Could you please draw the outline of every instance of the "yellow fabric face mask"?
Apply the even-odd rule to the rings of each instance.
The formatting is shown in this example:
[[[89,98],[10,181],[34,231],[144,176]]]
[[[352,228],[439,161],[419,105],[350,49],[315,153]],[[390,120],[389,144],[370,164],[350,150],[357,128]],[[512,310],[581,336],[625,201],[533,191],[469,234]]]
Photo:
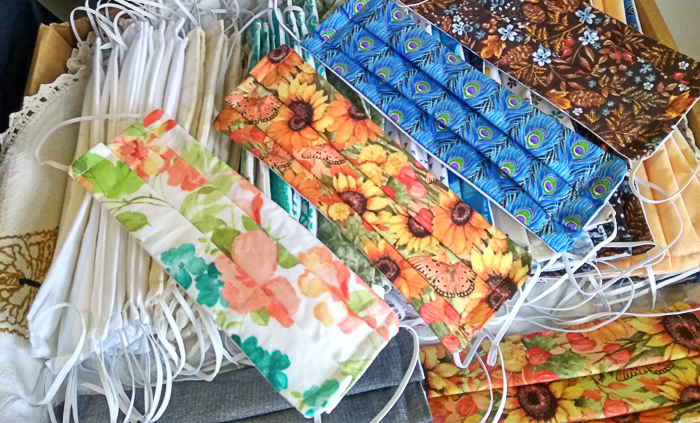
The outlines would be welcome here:
[[[670,201],[659,204],[642,203],[654,239],[658,246],[648,252],[649,256],[654,256],[670,244],[680,231],[682,221],[682,233],[679,240],[669,248],[663,260],[652,267],[654,274],[659,275],[680,272],[700,266],[700,209],[695,204],[700,198],[700,178],[692,173],[699,164],[690,146],[681,133],[676,129],[664,145],[641,166],[636,176],[640,179],[655,184],[670,195],[677,192],[692,177],[690,184],[678,195],[673,200],[681,216],[680,222]],[[647,255],[639,255],[610,262],[619,268],[625,268],[637,265],[645,259]],[[661,193],[639,183],[639,192],[649,200],[661,201],[665,198]],[[640,267],[633,274],[643,274],[646,270]]]

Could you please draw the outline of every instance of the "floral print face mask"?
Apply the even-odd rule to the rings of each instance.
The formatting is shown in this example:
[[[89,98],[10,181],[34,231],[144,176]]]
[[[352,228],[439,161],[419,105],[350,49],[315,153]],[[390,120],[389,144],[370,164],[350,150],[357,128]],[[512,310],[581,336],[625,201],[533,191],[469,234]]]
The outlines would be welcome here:
[[[564,422],[585,421],[626,422],[686,422],[690,416],[698,416],[700,409],[700,313],[687,312],[680,314],[669,314],[662,317],[625,317],[589,332],[563,332],[545,331],[527,335],[506,337],[500,345],[503,356],[507,389],[505,410],[501,422]],[[421,360],[427,372],[429,403],[436,422],[477,422],[488,412],[490,400],[488,373],[494,393],[494,408],[501,401],[503,372],[500,360],[495,366],[482,368],[476,359],[465,370],[454,366],[452,355],[439,346],[427,346],[421,350]],[[677,303],[667,312],[681,312],[692,308],[687,303]],[[594,322],[569,328],[573,330],[585,330],[601,322]]]
[[[700,94],[699,63],[643,35],[580,0],[546,0],[525,2],[518,0],[430,0],[414,7],[415,11],[431,23],[457,39],[465,46],[544,97],[596,134],[621,154],[634,160],[651,153],[668,138],[672,128],[696,102]]]
[[[447,348],[454,352],[465,347],[466,343],[526,279],[530,271],[531,257],[462,201],[390,139],[369,119],[335,90],[295,53],[285,46],[273,51],[250,72],[252,76],[227,98],[229,105],[217,118],[216,127],[225,128],[231,138],[260,157],[334,223],[346,237],[356,244],[413,305]]]
[[[315,39],[305,45],[348,79],[360,78],[366,83],[356,85],[367,97],[380,92],[377,104],[407,132],[489,195],[558,252],[569,248],[589,221],[594,217],[621,180],[626,169],[624,162],[609,155],[523,101],[469,65],[412,21],[405,11],[389,0],[372,2],[360,8],[348,2],[318,28]]]
[[[241,177],[209,153],[159,109],[130,127],[106,146],[101,144],[79,158],[71,167],[71,175],[113,214],[144,248],[215,320],[221,329],[231,336],[277,391],[307,417],[332,410],[398,329],[398,317],[375,293],[294,220]]]

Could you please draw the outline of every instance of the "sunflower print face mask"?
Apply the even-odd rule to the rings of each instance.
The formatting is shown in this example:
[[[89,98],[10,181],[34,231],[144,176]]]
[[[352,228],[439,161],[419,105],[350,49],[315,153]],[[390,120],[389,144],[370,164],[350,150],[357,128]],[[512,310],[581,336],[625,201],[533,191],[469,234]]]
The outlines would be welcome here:
[[[552,117],[544,115],[472,67],[415,23],[406,12],[390,1],[374,1],[357,10],[348,2],[319,27],[314,37],[306,41],[306,47],[369,98],[403,129],[425,147],[431,154],[435,154],[487,194],[556,251],[567,250],[622,180],[626,167],[623,161],[613,157],[561,125]]]
[[[465,203],[396,144],[355,106],[347,100],[288,48],[283,47],[273,51],[251,71],[251,77],[226,98],[230,104],[217,119],[217,127],[228,128],[229,136],[269,163],[277,162],[272,167],[306,197],[360,248],[412,304],[450,350],[459,350],[518,288],[530,272],[530,256]],[[261,118],[249,119],[248,107],[261,111]],[[314,190],[296,187],[304,184],[313,184]]]
[[[632,29],[625,24],[590,6],[590,2],[582,0],[546,0],[537,2],[516,0],[429,0],[413,7],[414,11],[435,26],[460,41],[462,45],[490,62],[548,100],[594,133],[622,155],[630,159],[637,159],[653,153],[670,135],[671,130],[695,103],[700,95],[700,63]],[[363,4],[367,0],[355,0]]]
[[[681,314],[658,317],[625,317],[589,332],[563,332],[545,331],[526,335],[506,337],[500,345],[503,356],[507,385],[505,410],[501,422],[566,422],[583,421],[628,422],[666,422],[695,421],[688,418],[700,414],[700,320],[696,311]],[[487,371],[494,391],[494,405],[503,398],[501,361],[484,370],[476,360],[463,370],[455,366],[451,355],[440,346],[427,346],[421,350],[421,360],[427,372],[429,403],[436,422],[478,422],[488,411],[490,399]],[[678,303],[665,311],[682,312],[691,308],[690,304]],[[591,328],[601,322],[593,322],[568,328],[572,330],[583,330]],[[484,345],[482,351],[487,351],[490,345]]]

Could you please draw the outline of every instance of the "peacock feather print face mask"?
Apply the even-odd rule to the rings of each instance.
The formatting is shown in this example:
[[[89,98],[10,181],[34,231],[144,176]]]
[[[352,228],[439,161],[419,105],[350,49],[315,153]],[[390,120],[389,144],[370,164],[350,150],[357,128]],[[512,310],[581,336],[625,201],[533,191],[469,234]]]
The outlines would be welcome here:
[[[405,11],[390,1],[347,2],[318,28],[314,37],[307,39],[303,44],[336,72],[350,82],[431,153],[443,160],[557,251],[566,250],[600,209],[621,181],[626,169],[625,164],[559,124],[554,118],[543,114],[472,67],[415,23]]]

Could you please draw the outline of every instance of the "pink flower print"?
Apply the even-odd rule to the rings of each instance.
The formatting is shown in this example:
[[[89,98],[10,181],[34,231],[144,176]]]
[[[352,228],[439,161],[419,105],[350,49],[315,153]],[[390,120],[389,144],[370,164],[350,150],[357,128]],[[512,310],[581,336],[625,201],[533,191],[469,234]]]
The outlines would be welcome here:
[[[292,317],[298,309],[300,302],[293,287],[289,281],[283,277],[274,277],[277,269],[278,246],[262,230],[258,229],[237,236],[233,242],[231,252],[233,260],[240,269],[266,293],[269,299],[268,308],[268,314],[279,322],[283,327],[290,327],[293,323]]]
[[[192,191],[207,182],[194,168],[185,161],[181,159],[179,159],[170,165],[167,172],[168,176],[167,184],[170,186],[180,186],[185,191]]]
[[[269,299],[262,289],[251,279],[246,275],[227,257],[222,253],[216,258],[215,265],[220,274],[220,280],[225,283],[222,293],[222,298],[228,302],[228,306],[233,310],[239,313],[244,314],[255,312],[269,305]]]
[[[298,260],[302,263],[307,270],[298,280],[300,287],[308,280],[318,279],[331,294],[335,301],[349,302],[349,292],[348,283],[350,276],[350,270],[343,264],[334,260],[330,251],[322,247],[313,247],[305,253],[299,254]],[[320,295],[320,291],[317,295],[309,295],[313,297]]]

